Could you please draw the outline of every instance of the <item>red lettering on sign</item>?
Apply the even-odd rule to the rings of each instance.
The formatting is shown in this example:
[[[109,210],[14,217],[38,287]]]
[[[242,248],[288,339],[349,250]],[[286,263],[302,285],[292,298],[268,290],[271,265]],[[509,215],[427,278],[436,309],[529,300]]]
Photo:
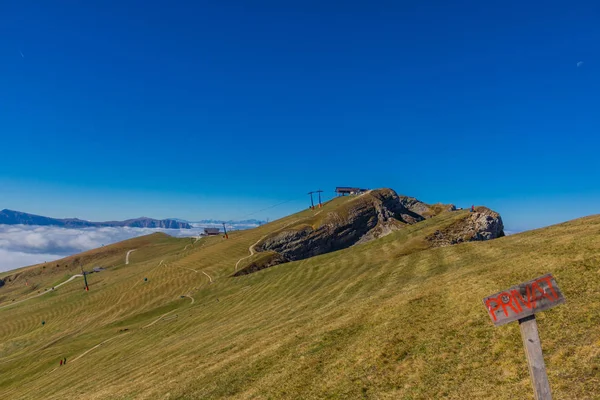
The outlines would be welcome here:
[[[548,284],[548,288],[552,291],[553,298],[550,298],[550,300],[554,300],[558,299],[558,295],[554,289],[553,284],[552,286],[552,281],[550,277],[544,277],[539,280],[536,282],[544,281]]]
[[[521,306],[520,306],[519,302],[529,309],[532,309],[534,305],[532,304],[531,299],[531,289],[529,286],[526,288],[526,292],[525,299],[518,290],[514,289],[511,292],[512,297],[515,299],[515,303],[519,306],[520,310],[519,312],[523,311]]]
[[[555,299],[552,297],[544,290],[539,286],[537,281],[532,283],[532,289],[534,297],[534,302],[536,302],[544,297],[545,297],[549,300],[552,301]],[[534,295],[536,291],[540,293],[541,293],[541,297],[538,297]]]
[[[495,325],[501,325],[533,314],[537,312],[542,311],[565,302],[565,300],[553,277],[550,274],[510,288],[504,291],[483,299],[486,307]]]
[[[492,316],[495,322],[497,319],[495,312],[497,310],[500,308],[501,302],[496,298],[488,298],[486,302],[486,307],[488,308],[489,312]],[[495,307],[492,308],[490,304],[492,302],[496,303],[495,304]]]
[[[519,311],[514,307],[513,302],[513,297],[507,292],[503,292],[505,293],[502,293],[497,297],[501,302],[505,316],[508,316],[509,314],[507,311],[507,307],[510,307],[515,313],[519,313]],[[507,299],[506,303],[504,300],[506,300]]]

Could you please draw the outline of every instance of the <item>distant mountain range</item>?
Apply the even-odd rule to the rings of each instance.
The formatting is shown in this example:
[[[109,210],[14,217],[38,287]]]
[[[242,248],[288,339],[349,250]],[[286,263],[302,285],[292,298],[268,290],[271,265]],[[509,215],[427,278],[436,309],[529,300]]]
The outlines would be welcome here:
[[[192,227],[188,222],[171,219],[166,219],[160,220],[144,217],[122,221],[92,222],[75,218],[59,219],[41,216],[12,210],[5,209],[0,212],[0,224],[11,225],[16,225],[20,224],[25,225],[58,226],[60,227],[71,228],[98,227],[124,227],[147,228],[184,229],[191,229]]]

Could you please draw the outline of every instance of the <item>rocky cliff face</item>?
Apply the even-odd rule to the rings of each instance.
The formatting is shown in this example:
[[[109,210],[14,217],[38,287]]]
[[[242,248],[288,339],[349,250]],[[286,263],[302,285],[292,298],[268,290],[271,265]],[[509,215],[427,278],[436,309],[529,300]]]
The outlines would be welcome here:
[[[236,276],[242,275],[285,262],[299,260],[343,249],[379,238],[408,225],[412,225],[445,212],[457,211],[455,206],[442,204],[429,205],[411,197],[398,195],[391,189],[371,190],[351,200],[328,212],[324,215],[315,215],[271,234],[254,247],[258,254],[264,253],[264,257],[259,257],[256,262],[252,262],[237,272]],[[487,240],[504,236],[502,220],[498,214],[481,206],[476,212],[467,214],[463,211],[464,218],[461,218],[426,238],[427,247],[434,247],[476,240]]]
[[[405,225],[416,223],[426,218],[412,210],[427,210],[427,205],[413,198],[397,195],[392,189],[381,189],[368,192],[355,200],[345,208],[327,214],[319,226],[315,226],[308,224],[287,229],[267,238],[257,246],[257,251],[273,251],[282,255],[285,260],[290,261],[302,259],[346,248],[355,244],[364,242],[384,236]]]
[[[421,216],[427,215],[430,211],[431,207],[425,203],[424,203],[413,197],[404,196],[400,196],[399,201],[402,206],[411,212],[417,214]]]
[[[468,217],[455,223],[443,230],[439,230],[427,238],[436,247],[445,246],[464,242],[489,240],[505,236],[502,217],[497,213],[485,207],[477,207],[474,213],[470,213]]]

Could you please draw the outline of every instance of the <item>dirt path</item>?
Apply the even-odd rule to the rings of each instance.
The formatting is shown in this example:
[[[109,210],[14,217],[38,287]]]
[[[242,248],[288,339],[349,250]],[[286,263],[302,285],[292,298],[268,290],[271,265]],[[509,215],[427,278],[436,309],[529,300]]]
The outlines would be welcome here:
[[[210,283],[213,283],[213,281],[211,277],[207,273],[203,271],[199,271],[191,268],[186,267],[176,266],[177,268],[186,269],[197,273],[200,272],[201,272],[209,278]]]
[[[246,259],[252,257],[255,253],[255,246],[259,244],[263,239],[269,235],[269,234],[262,236],[256,243],[255,243],[250,246],[248,250],[249,250],[250,254],[249,255],[244,257],[239,260],[238,261],[235,266],[235,272],[237,272],[238,267],[240,263],[241,262]]]
[[[147,328],[155,324],[165,317],[167,315],[176,311],[177,310],[172,310],[162,315],[157,319],[147,325],[141,328],[143,329]]]
[[[93,350],[110,341],[129,333],[128,331],[127,333],[119,335],[114,336],[85,351],[85,352],[70,361],[70,362],[74,362],[76,361],[87,354]]]
[[[28,300],[42,296],[45,294],[52,292],[53,290],[49,290],[42,292],[33,296],[17,301],[1,306],[0,305],[0,309],[14,305],[21,303]],[[66,281],[54,286],[54,290],[55,290],[59,287],[65,284],[70,282],[76,278],[84,276],[80,274],[76,274],[71,277],[67,280]]]
[[[117,338],[125,335],[132,332],[125,332],[127,333],[119,334],[103,341],[87,350],[78,356],[69,361],[72,363],[76,361],[83,357],[92,351],[105,344]],[[157,319],[142,327],[141,330],[152,326],[161,320],[168,315],[176,311],[176,309],[163,314]],[[66,281],[59,284],[54,287],[55,289],[69,282],[78,277],[82,277],[84,275],[79,274],[71,277]],[[190,306],[195,303],[195,299],[190,295],[184,295],[191,300]],[[31,299],[32,298],[37,297],[49,292],[49,291],[31,297],[20,301],[19,302]],[[126,264],[128,264],[128,260],[129,254],[136,249],[129,251],[126,256]],[[197,273],[198,271],[190,268],[182,267],[178,267],[193,271]],[[161,260],[155,269],[159,267],[163,264],[164,260]],[[212,279],[209,275],[202,271],[209,279],[212,284]],[[3,306],[5,307],[17,304],[17,302]],[[58,368],[55,368],[46,373],[52,373]],[[125,292],[121,298],[117,303],[118,304],[125,294]],[[11,360],[2,360],[4,363]]]
[[[105,340],[98,344],[92,347],[70,361],[71,363],[76,361],[92,351],[97,348],[119,337],[120,337],[133,332],[128,332],[117,335]],[[161,320],[168,315],[176,311],[176,309],[163,314],[157,319],[153,321],[147,325],[143,326],[141,329],[147,328],[155,324]],[[191,300],[190,306],[195,303],[195,299],[189,295],[184,295]],[[56,370],[58,368],[55,368],[47,373],[50,373]]]
[[[138,250],[136,249],[132,249],[134,250],[129,250],[126,255],[126,260],[125,264],[128,265],[129,263],[129,259],[130,253],[133,253],[131,252]]]
[[[263,236],[255,243],[250,246],[248,250],[250,254],[238,260],[235,266],[235,272],[237,272],[239,264],[244,260],[251,257],[256,253],[255,248],[255,246],[259,244],[263,239],[270,235],[281,231],[287,227],[291,225],[295,224],[305,219],[314,217],[320,214],[323,210],[321,210],[309,217],[304,218],[291,222],[285,225],[281,228],[273,232],[267,234]]]
[[[191,268],[186,267],[176,266],[178,268],[190,270],[197,273],[200,272],[196,270]]]
[[[208,277],[211,284],[213,283],[213,280],[212,279],[206,272],[202,271],[201,272]]]

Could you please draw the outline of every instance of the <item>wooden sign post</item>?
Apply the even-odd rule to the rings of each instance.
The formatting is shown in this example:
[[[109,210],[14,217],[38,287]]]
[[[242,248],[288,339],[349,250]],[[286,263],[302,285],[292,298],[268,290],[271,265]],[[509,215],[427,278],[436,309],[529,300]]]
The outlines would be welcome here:
[[[535,313],[543,311],[565,302],[565,299],[552,275],[548,274],[528,282],[523,283],[482,299],[484,304],[494,324],[498,326],[518,320],[529,367],[530,374],[536,400],[551,400],[551,393],[542,352],[535,315]]]

